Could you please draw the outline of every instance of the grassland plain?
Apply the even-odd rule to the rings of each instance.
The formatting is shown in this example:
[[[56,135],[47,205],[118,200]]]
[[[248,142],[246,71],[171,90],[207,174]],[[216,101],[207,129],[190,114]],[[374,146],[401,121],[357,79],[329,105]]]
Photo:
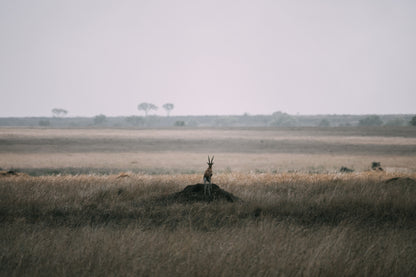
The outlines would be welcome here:
[[[7,170],[18,169],[30,175],[0,176],[0,276],[288,276],[416,276],[416,130],[411,128],[321,128],[259,129],[195,129],[137,130],[99,129],[95,130],[69,129],[60,130],[0,128],[0,167]],[[213,182],[240,198],[241,202],[184,203],[168,201],[171,194],[201,181],[207,154],[215,154]],[[373,160],[382,162],[385,172],[368,172],[370,164]],[[357,171],[349,174],[336,173],[343,164]],[[119,178],[118,172],[127,171],[127,177]]]
[[[1,276],[107,276],[111,275],[126,276],[268,276],[273,275],[296,276],[414,276],[416,272],[416,191],[415,174],[398,176],[384,173],[316,174],[288,173],[283,174],[257,173],[223,173],[215,176],[215,182],[243,200],[238,203],[219,202],[205,203],[173,203],[165,200],[168,195],[200,180],[200,175],[158,175],[132,174],[124,178],[113,176],[38,176],[0,177],[1,247]]]
[[[22,169],[34,175],[37,170],[41,174],[47,173],[49,168],[51,173],[115,173],[121,170],[128,170],[138,173],[194,173],[204,171],[206,154],[216,154],[216,160],[214,167],[217,172],[228,172],[232,171],[243,172],[252,171],[284,173],[289,171],[304,172],[336,172],[343,165],[359,171],[368,170],[372,161],[380,161],[385,169],[390,172],[416,172],[416,128],[405,127],[349,128],[293,128],[231,129],[148,129],[138,130],[116,129],[50,129],[0,128],[0,166],[4,169]]]

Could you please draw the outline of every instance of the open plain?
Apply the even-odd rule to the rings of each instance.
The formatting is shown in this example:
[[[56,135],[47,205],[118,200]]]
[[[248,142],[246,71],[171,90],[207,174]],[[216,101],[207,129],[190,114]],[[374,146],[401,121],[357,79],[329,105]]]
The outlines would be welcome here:
[[[215,167],[217,172],[231,171],[244,172],[312,172],[316,173],[337,172],[342,165],[361,171],[368,170],[372,161],[379,161],[388,172],[416,172],[416,128],[408,127],[384,127],[364,128],[346,127],[344,128],[273,128],[239,129],[145,129],[138,130],[118,129],[28,129],[0,128],[0,167],[7,169],[14,168],[36,173],[36,169],[40,172],[51,169],[58,173],[70,168],[76,173],[77,169],[82,173],[106,172],[115,173],[120,170],[129,170],[136,173],[199,173],[205,170],[207,155],[216,155]]]
[[[189,129],[50,129],[0,128],[0,166],[4,172],[11,170],[19,174],[0,176],[0,276],[291,276],[415,276],[416,269],[416,129],[408,127],[390,127],[364,128],[346,127],[339,128]],[[236,202],[171,202],[169,197],[187,186],[201,182],[208,155],[215,155],[213,182],[240,199]],[[380,161],[384,171],[371,171],[372,161]],[[353,173],[339,173],[342,166],[354,169]]]

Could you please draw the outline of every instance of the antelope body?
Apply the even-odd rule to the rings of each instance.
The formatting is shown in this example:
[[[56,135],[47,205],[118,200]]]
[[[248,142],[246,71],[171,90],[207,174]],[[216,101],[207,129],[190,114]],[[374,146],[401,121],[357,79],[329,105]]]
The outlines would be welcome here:
[[[210,157],[208,155],[208,167],[205,172],[204,175],[203,179],[204,181],[204,195],[206,195],[211,196],[212,191],[212,187],[211,178],[213,174],[212,169],[213,161],[214,157],[214,155],[210,161]]]

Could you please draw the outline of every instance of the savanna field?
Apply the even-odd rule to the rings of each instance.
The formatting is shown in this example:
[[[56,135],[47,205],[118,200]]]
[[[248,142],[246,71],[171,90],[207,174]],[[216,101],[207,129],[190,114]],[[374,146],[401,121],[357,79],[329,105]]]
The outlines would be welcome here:
[[[50,129],[0,128],[0,166],[3,171],[0,177],[0,275],[5,276],[416,276],[416,129],[408,127],[349,128],[180,129],[129,130],[123,129]],[[180,201],[171,197],[189,185],[201,183],[208,155],[215,155],[212,182],[237,197],[238,201]],[[372,161],[380,162],[383,171],[371,171]],[[353,169],[353,173],[340,173],[341,166]]]

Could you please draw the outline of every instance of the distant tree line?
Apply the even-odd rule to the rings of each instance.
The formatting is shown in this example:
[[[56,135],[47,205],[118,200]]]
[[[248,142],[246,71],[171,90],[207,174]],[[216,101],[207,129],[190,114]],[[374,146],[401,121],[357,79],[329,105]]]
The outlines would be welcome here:
[[[103,114],[97,115],[91,118],[85,117],[76,117],[72,118],[68,117],[36,118],[0,118],[0,126],[31,126],[54,127],[87,127],[91,126],[122,127],[128,128],[169,127],[278,127],[320,127],[324,128],[337,127],[351,127],[355,126],[364,127],[397,126],[416,126],[416,116],[408,115],[307,115],[292,115],[282,112],[277,112],[270,115],[260,115],[210,116],[168,116],[164,117],[160,116],[140,116],[134,115],[130,116],[108,117]]]
[[[129,116],[108,117],[104,114],[100,114],[93,117],[65,117],[69,111],[59,108],[52,109],[52,117],[10,118],[0,118],[0,126],[38,126],[52,128],[57,127],[91,127],[96,126],[134,128],[162,127],[324,127],[322,128],[355,126],[366,127],[389,126],[416,126],[416,115],[315,115],[293,115],[280,111],[275,112],[270,115],[250,115],[246,113],[242,115],[216,116],[171,116],[171,112],[174,108],[173,103],[167,103],[162,106],[166,113],[166,117],[159,116],[155,115],[149,116],[150,112],[159,109],[156,105],[144,102],[136,106],[139,111],[144,112],[144,116],[133,115]]]

